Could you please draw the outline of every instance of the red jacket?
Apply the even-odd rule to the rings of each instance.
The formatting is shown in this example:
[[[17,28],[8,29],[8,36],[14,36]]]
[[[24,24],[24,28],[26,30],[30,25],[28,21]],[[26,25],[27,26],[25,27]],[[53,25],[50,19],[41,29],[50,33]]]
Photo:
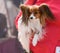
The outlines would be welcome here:
[[[30,48],[33,52],[34,53],[55,53],[56,47],[56,46],[60,46],[60,0],[37,0],[35,4],[38,5],[40,5],[42,3],[46,3],[50,6],[49,7],[54,15],[55,17],[55,22],[47,21],[47,24],[46,29],[47,31],[46,35],[43,40],[39,41],[37,45],[35,47],[31,44],[30,43]],[[33,4],[33,0],[29,0],[24,4],[28,5],[32,5]],[[17,27],[18,24],[17,22],[18,20],[21,15],[21,11],[16,18],[15,22]]]

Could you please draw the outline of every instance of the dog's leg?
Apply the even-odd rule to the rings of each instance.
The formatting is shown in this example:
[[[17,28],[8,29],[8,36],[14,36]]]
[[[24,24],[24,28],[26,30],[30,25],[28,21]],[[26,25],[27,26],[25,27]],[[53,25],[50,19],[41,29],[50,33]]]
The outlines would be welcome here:
[[[33,39],[32,42],[33,46],[36,46],[38,41],[38,34],[35,34]]]

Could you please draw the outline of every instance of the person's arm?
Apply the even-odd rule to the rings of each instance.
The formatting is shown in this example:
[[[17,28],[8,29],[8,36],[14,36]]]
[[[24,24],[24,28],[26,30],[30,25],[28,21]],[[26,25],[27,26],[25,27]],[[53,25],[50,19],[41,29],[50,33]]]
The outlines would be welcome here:
[[[18,30],[18,20],[22,14],[21,10],[16,17],[15,21],[15,25]],[[35,0],[28,0],[23,4],[28,5],[33,5],[34,1]]]

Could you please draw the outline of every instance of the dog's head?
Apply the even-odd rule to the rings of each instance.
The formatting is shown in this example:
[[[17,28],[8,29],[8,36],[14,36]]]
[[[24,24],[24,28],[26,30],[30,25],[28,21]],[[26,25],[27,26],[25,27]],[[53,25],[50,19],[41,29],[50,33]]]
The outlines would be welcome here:
[[[29,19],[30,20],[39,19],[41,24],[42,24],[43,27],[45,25],[45,21],[46,19],[53,20],[54,18],[54,17],[51,11],[48,6],[49,5],[43,4],[39,5],[41,6],[33,5],[31,6],[22,4],[21,6],[20,4],[20,7],[22,11],[23,16],[22,17],[22,22],[24,22],[27,26],[28,24]]]

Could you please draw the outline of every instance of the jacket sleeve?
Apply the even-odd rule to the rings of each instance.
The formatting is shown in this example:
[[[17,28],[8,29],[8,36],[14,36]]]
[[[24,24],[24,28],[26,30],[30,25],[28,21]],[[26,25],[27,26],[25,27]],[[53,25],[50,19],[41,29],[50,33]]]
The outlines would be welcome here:
[[[16,17],[15,21],[15,25],[18,30],[18,20],[22,14],[21,10]],[[23,4],[28,5],[33,5],[34,0],[28,0]]]

